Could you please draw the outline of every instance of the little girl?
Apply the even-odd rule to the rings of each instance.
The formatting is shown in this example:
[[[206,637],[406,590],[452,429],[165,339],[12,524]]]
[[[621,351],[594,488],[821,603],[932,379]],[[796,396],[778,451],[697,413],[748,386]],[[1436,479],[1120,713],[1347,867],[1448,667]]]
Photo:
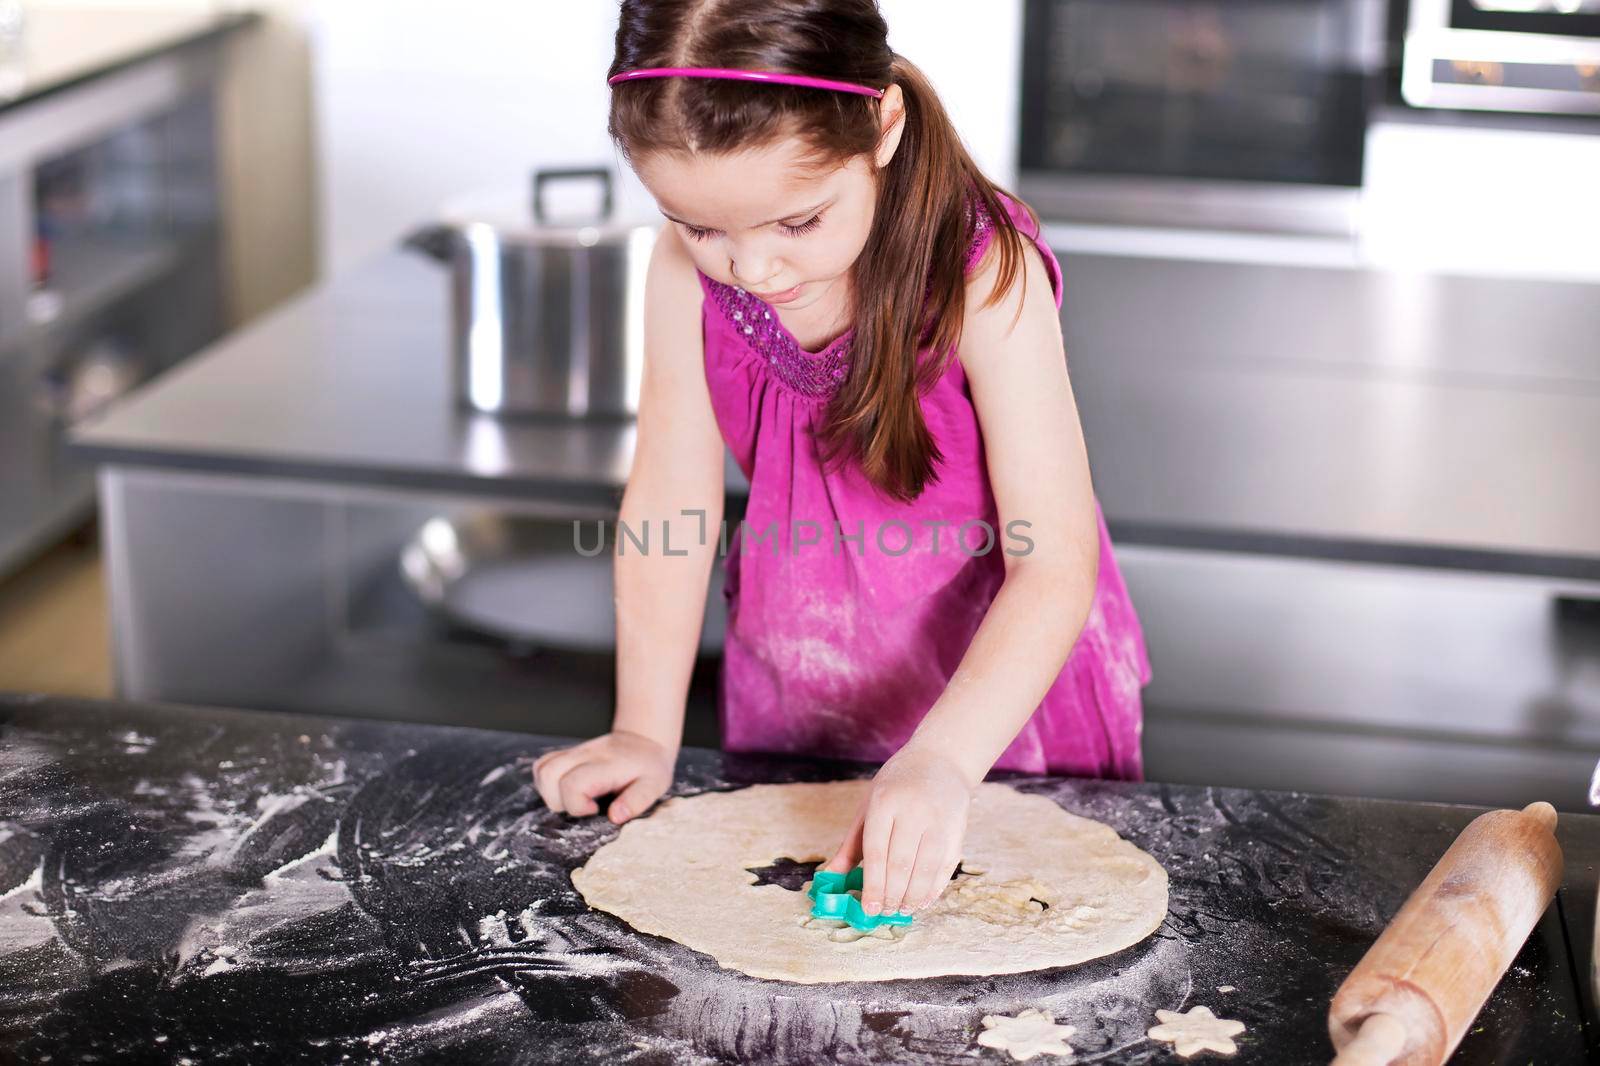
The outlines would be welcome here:
[[[651,257],[645,288],[645,361],[634,463],[619,517],[632,530],[656,526],[652,548],[615,557],[619,700],[612,732],[538,759],[535,783],[552,810],[590,816],[610,792],[609,817],[619,823],[648,809],[671,785],[710,567],[724,553],[727,624],[718,709],[725,748],[882,761],[860,810],[825,870],[864,866],[863,907],[870,913],[918,909],[935,900],[959,862],[972,790],[990,769],[1139,779],[1142,686],[1150,680],[1148,656],[1093,490],[1060,332],[1062,273],[1032,211],[979,172],[923,74],[891,49],[875,0],[624,0],[616,40],[609,132],[668,220]],[[746,515],[721,551],[725,442],[751,484]]]

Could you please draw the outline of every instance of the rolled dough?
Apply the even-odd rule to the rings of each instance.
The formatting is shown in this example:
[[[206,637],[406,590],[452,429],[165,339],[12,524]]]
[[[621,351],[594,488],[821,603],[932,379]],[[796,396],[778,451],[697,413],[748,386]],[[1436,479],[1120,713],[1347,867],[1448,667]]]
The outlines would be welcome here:
[[[853,780],[822,783],[772,784],[670,799],[644,817],[633,819],[571,876],[575,886],[591,906],[618,916],[641,932],[667,937],[753,977],[805,983],[888,980],[946,975],[992,975],[1071,965],[1113,953],[1145,939],[1161,925],[1167,910],[1167,874],[1156,861],[1101,823],[1069,814],[1049,799],[986,781],[975,789],[959,876],[909,927],[883,927],[865,936],[840,923],[810,918],[810,897],[778,884],[757,885],[756,870],[785,857],[799,862],[826,861],[848,828],[870,782]]]

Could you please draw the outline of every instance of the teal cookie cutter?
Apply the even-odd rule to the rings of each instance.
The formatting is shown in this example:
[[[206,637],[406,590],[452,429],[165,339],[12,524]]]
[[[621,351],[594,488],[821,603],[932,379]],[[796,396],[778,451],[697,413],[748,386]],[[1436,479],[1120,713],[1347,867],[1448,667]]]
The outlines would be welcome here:
[[[881,925],[904,926],[912,923],[913,915],[903,912],[872,915],[867,914],[856,897],[849,894],[851,890],[860,891],[863,886],[863,867],[857,866],[846,874],[817,870],[807,891],[813,901],[812,916],[845,922],[858,931],[871,932]]]

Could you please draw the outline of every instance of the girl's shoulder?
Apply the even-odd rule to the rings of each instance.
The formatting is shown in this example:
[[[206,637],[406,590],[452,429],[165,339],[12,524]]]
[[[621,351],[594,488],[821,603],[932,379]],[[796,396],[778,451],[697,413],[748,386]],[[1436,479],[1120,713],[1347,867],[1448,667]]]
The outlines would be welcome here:
[[[667,376],[677,376],[703,359],[703,332],[698,271],[682,239],[668,226],[658,232],[650,252],[644,287],[644,345],[646,376],[653,382],[659,377],[658,368],[672,367]]]
[[[1061,306],[1063,291],[1061,266],[1044,236],[1041,223],[1022,201],[997,190],[996,195],[1005,209],[1008,221],[1021,238],[1024,261],[1018,275],[1042,275],[1052,292],[1057,308]],[[1001,225],[985,208],[981,200],[974,198],[969,203],[969,213],[974,215],[973,235],[967,252],[965,265],[969,290],[981,306],[998,283],[1000,257],[995,237]],[[1035,254],[1027,255],[1030,244]]]

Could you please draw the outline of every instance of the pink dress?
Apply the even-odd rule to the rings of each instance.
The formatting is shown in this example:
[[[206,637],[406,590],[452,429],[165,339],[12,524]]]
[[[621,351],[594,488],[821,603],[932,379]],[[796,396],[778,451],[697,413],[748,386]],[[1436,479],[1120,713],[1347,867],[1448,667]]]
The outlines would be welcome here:
[[[896,752],[942,693],[1002,583],[1005,550],[1027,547],[1001,527],[985,466],[983,438],[959,358],[921,400],[925,419],[943,457],[936,480],[909,504],[882,497],[853,463],[835,473],[824,470],[811,434],[829,395],[846,373],[853,329],[819,352],[805,351],[762,299],[701,274],[707,381],[719,428],[751,486],[745,518],[730,533],[724,564],[728,617],[718,699],[724,750],[792,753],[881,762]],[[994,769],[1132,779],[1141,778],[1141,689],[1151,676],[1141,628],[1116,562],[1098,501],[1100,560],[1092,611],[1064,667]],[[1054,254],[1015,201],[1007,209],[1044,258],[1059,309],[1063,276]],[[964,258],[969,275],[993,235],[989,215],[978,212],[976,235]]]

